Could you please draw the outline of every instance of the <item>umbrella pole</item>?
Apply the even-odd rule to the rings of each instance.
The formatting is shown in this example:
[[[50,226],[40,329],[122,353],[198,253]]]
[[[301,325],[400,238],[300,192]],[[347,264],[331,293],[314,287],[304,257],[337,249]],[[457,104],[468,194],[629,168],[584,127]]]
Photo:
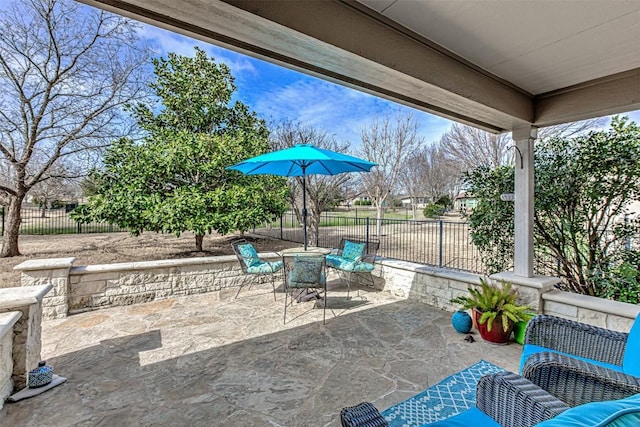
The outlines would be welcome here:
[[[306,197],[306,175],[304,172],[304,167],[303,169],[303,208],[302,212],[303,218],[303,225],[304,247],[305,252],[307,249],[308,238],[307,235],[307,220]]]

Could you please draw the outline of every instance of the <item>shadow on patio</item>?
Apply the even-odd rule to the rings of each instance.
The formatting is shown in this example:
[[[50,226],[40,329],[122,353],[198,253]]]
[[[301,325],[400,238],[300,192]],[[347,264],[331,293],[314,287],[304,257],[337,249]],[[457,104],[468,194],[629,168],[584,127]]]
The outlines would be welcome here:
[[[0,422],[8,426],[127,426],[132,425],[215,426],[339,426],[339,409],[368,399],[382,410],[419,392],[450,374],[483,359],[516,371],[521,348],[516,345],[496,346],[480,341],[468,343],[450,327],[450,314],[417,302],[402,300],[387,293],[363,290],[348,303],[342,290],[330,289],[326,326],[321,323],[322,310],[313,310],[314,301],[293,305],[291,322],[282,325],[283,295],[279,293],[277,303],[267,287],[259,286],[242,292],[236,301],[233,290],[95,311],[43,323],[43,356],[68,382],[32,399],[5,405]]]

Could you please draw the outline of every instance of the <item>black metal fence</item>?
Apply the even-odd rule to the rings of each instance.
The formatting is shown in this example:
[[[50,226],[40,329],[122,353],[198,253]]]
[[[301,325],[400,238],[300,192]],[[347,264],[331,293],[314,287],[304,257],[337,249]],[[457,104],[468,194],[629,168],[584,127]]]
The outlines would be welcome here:
[[[479,273],[485,273],[480,254],[471,241],[468,222],[442,220],[416,220],[361,218],[340,216],[327,212],[322,214],[317,245],[324,247],[337,247],[342,237],[347,236],[363,239],[372,238],[379,239],[381,243],[378,255],[417,263],[464,271]],[[294,242],[303,242],[303,232],[297,217],[289,212],[274,223],[255,228],[253,232],[257,234]],[[310,236],[309,241],[314,242],[314,237]]]
[[[63,207],[58,209],[47,209],[43,212],[41,208],[32,208],[26,207],[21,210],[21,214],[22,222],[20,228],[20,234],[25,235],[73,234],[86,233],[98,233],[128,231],[112,224],[100,223],[79,224],[70,217],[71,209]],[[6,217],[4,208],[0,206],[0,235],[4,235],[6,224]]]

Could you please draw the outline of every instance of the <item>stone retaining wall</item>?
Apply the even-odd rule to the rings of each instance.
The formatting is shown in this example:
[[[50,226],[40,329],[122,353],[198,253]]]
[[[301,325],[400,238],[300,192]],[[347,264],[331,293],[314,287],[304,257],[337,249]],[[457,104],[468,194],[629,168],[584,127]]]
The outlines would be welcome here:
[[[52,290],[43,300],[43,318],[60,318],[75,313],[105,307],[127,305],[152,301],[157,299],[216,291],[226,288],[237,287],[249,280],[255,280],[255,277],[249,278],[242,273],[236,256],[220,256],[183,259],[82,266],[73,266],[73,258],[66,258],[43,260],[31,260],[14,267],[22,271],[21,286],[48,283],[52,285]],[[266,260],[279,259],[276,253],[261,253],[261,258]]]
[[[490,278],[498,281],[502,279],[512,282],[520,294],[522,303],[530,306],[537,312],[553,315],[619,331],[628,332],[635,319],[640,312],[640,305],[629,304],[583,295],[560,291],[553,286],[560,279],[545,277],[522,278],[507,272],[494,275]],[[468,294],[467,287],[480,285],[480,275],[454,271],[391,259],[381,259],[377,264],[374,273],[377,277],[376,281],[388,291],[403,298],[415,299],[438,308],[449,311],[455,311],[458,307],[449,301],[455,297]]]
[[[86,266],[73,266],[73,258],[41,260],[31,260],[14,267],[22,272],[22,286],[50,284],[54,288],[42,301],[44,318],[58,318],[76,312],[119,305],[127,305],[175,296],[215,291],[238,286],[246,280],[254,280],[242,274],[237,259],[233,256],[211,257]],[[494,280],[509,280],[521,294],[521,301],[539,312],[551,314],[617,330],[627,331],[640,310],[640,306],[558,291],[553,286],[560,279],[547,277],[521,278],[508,272],[490,276]],[[455,297],[467,294],[467,287],[479,285],[481,276],[391,259],[379,258],[373,273],[378,287],[401,297],[413,299],[447,311],[455,311],[458,307],[449,301]],[[261,257],[267,259],[279,259],[276,253],[262,253]]]

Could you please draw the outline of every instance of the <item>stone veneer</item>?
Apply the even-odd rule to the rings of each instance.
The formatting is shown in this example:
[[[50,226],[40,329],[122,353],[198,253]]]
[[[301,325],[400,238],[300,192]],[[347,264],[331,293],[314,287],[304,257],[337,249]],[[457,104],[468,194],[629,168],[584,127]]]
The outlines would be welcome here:
[[[15,288],[0,288],[0,313],[19,312],[20,316],[13,326],[13,342],[11,347],[13,364],[12,371],[12,378],[14,389],[19,390],[27,385],[28,372],[36,367],[41,359],[41,338],[42,304],[43,297],[51,288],[50,284]]]
[[[30,260],[13,268],[22,271],[21,282],[23,286],[44,283],[52,284],[53,290],[43,301],[43,317],[48,318],[60,318],[74,313],[106,307],[136,304],[170,297],[217,291],[226,288],[237,287],[249,280],[255,280],[242,273],[236,256],[220,256],[182,259],[81,266],[72,266],[74,258],[63,258],[44,260]],[[260,253],[262,259],[279,259],[276,253]]]
[[[88,266],[72,266],[74,258],[65,258],[27,261],[14,268],[22,271],[22,285],[49,284],[54,290],[43,299],[43,317],[48,318],[63,317],[72,313],[104,307],[133,304],[176,296],[216,291],[225,288],[237,287],[245,281],[254,279],[243,274],[234,255],[213,257],[126,263]],[[511,281],[520,294],[520,301],[532,307],[534,311],[551,314],[617,330],[627,331],[640,310],[640,306],[558,291],[553,285],[559,282],[558,278],[537,276],[530,278],[515,276],[511,271],[490,276],[494,281],[505,280]],[[458,307],[449,301],[455,297],[468,294],[467,287],[480,285],[480,275],[455,271],[392,259],[379,258],[373,273],[377,287],[401,297],[414,299],[444,310],[455,311]],[[263,259],[278,259],[278,255],[274,253],[259,254]]]
[[[13,360],[13,348],[14,336],[13,332],[15,323],[22,317],[22,312],[12,311],[10,312],[0,313],[0,410],[4,402],[13,392],[13,379],[12,381],[14,363]]]
[[[559,282],[558,278],[537,276],[532,278],[517,277],[510,271],[490,276],[494,281],[505,280],[510,281],[520,294],[520,301],[532,307],[536,312],[553,315],[578,321],[613,330],[628,332],[635,319],[640,312],[640,305],[617,302],[589,296],[559,291],[553,285]],[[449,301],[455,297],[468,294],[467,287],[479,285],[481,275],[460,272],[391,259],[378,259],[374,272],[378,284],[388,291],[401,297],[415,299],[447,311],[455,311],[459,307]]]

